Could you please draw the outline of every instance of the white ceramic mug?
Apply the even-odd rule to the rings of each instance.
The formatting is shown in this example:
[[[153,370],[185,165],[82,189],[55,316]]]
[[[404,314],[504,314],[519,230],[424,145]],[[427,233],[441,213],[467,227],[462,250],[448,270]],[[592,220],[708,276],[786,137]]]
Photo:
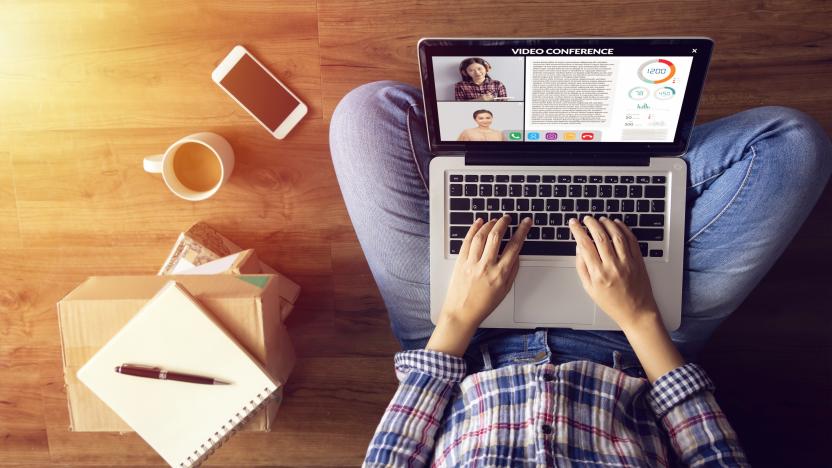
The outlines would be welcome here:
[[[162,154],[144,158],[143,166],[146,172],[161,174],[166,185],[174,194],[186,200],[197,201],[206,199],[214,195],[229,178],[234,168],[234,152],[229,143],[220,135],[210,132],[202,132],[186,136],[175,142]],[[209,149],[216,158],[219,165],[219,175],[216,182],[209,189],[197,190],[187,186],[177,176],[174,164],[177,152],[185,143],[192,143],[199,144]],[[180,167],[180,172],[188,169]]]

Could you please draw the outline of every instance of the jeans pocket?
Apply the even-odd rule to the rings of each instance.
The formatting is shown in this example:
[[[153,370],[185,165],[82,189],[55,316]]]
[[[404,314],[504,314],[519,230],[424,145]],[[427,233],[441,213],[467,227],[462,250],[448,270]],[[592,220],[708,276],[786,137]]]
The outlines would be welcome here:
[[[617,350],[612,352],[613,363],[613,367],[620,370],[622,372],[631,377],[640,378],[646,378],[646,374],[636,356],[631,353],[623,353]]]
[[[646,373],[640,365],[634,365],[632,366],[628,366],[621,369],[622,372],[631,377],[640,378],[646,378]]]

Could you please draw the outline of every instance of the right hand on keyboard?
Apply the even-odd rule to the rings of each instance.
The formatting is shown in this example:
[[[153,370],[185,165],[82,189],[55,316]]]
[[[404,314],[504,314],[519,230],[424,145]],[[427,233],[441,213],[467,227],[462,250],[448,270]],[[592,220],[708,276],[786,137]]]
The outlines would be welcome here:
[[[658,315],[658,310],[636,236],[624,223],[603,218],[599,221],[590,216],[585,216],[584,223],[592,234],[591,239],[577,220],[570,220],[569,227],[577,242],[576,265],[583,288],[599,307],[623,329],[630,327],[645,319],[655,319]]]

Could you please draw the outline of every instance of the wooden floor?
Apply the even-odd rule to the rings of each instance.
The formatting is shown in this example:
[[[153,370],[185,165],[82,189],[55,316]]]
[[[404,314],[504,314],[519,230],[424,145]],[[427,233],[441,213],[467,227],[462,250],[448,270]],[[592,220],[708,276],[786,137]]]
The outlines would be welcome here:
[[[300,283],[304,290],[288,323],[301,359],[289,383],[276,429],[270,433],[237,435],[210,460],[216,465],[353,466],[359,464],[375,426],[395,388],[391,356],[396,350],[383,306],[346,213],[328,153],[328,122],[334,106],[349,89],[368,81],[391,78],[418,85],[415,44],[422,36],[572,36],[707,35],[717,43],[699,114],[699,123],[757,105],[778,104],[803,109],[832,131],[832,3],[820,1],[606,2],[469,2],[353,1],[349,0],[184,2],[180,1],[21,1],[0,3],[0,465],[30,466],[159,465],[162,460],[135,435],[72,433],[68,429],[55,303],[90,274],[154,274],[180,231],[199,219],[209,222],[243,247],[254,247],[265,261]],[[828,190],[776,266],[708,345],[704,363],[719,385],[717,395],[756,466],[813,466],[828,458],[832,412],[832,292],[832,190]],[[310,105],[310,114],[286,141],[275,140],[211,82],[210,72],[220,58],[238,42],[247,46]],[[229,185],[210,201],[189,204],[170,195],[159,178],[144,173],[140,162],[185,134],[206,130],[226,135],[237,153],[237,166]]]

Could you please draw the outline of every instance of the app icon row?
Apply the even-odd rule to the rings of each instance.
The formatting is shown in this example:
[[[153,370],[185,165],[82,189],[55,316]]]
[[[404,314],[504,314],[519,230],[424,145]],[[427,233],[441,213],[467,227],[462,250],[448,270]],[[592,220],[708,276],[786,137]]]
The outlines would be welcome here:
[[[525,133],[525,141],[596,141],[600,140],[600,132],[596,131],[530,131]],[[511,141],[523,141],[523,132],[519,131],[508,131],[508,139]]]

